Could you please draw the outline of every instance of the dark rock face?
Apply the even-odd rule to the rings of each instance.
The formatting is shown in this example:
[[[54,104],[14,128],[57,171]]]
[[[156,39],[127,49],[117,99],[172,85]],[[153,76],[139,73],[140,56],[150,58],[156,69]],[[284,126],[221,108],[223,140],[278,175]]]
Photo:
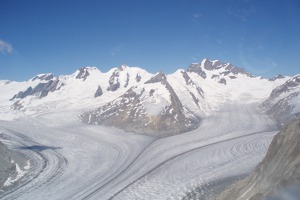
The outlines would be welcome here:
[[[249,73],[244,70],[244,69],[236,67],[230,64],[231,65],[228,65],[225,69],[229,71],[235,75],[240,74],[245,74],[251,77],[254,77]]]
[[[293,112],[294,108],[294,105],[289,103],[292,101],[292,100],[300,95],[299,89],[300,87],[300,75],[299,75],[292,78],[287,81],[282,85],[274,89],[271,93],[268,99],[262,103],[261,107],[265,112],[273,117],[278,123],[278,125],[282,127],[286,125],[292,121],[300,118],[300,113],[295,113]],[[282,96],[284,97],[279,97]]]
[[[200,96],[204,97],[204,93],[202,89],[193,82],[193,81],[187,73],[188,72],[183,71],[180,73],[182,73],[184,80],[185,78],[186,85],[187,85],[191,86],[196,87],[197,90]],[[190,92],[192,96],[192,97],[194,100],[195,101],[195,97],[197,100],[197,102],[199,102],[199,99],[196,98],[194,94],[193,94]],[[199,106],[198,103],[195,102],[198,106]]]
[[[32,81],[39,80],[47,80],[45,81],[50,80],[54,78],[54,76],[51,72],[51,74],[46,74],[38,75],[33,78],[32,77]]]
[[[188,72],[183,71],[181,72],[184,79],[186,83],[186,85],[194,85],[194,83],[191,79],[187,73]]]
[[[283,93],[290,92],[288,91],[292,90],[300,85],[300,75],[298,75],[287,81],[282,85],[274,89],[269,97],[273,99],[277,97]]]
[[[146,81],[145,84],[156,83],[160,83],[165,84],[167,83],[167,79],[165,74],[161,72],[158,72],[157,74],[153,76],[150,80]]]
[[[205,59],[204,63],[204,67],[205,69],[210,71],[214,70],[219,69],[221,68],[223,63],[219,62],[221,61],[213,62],[209,60]]]
[[[119,79],[119,73],[118,71],[114,71],[110,78],[109,83],[109,88],[108,86],[107,91],[116,91],[119,87],[120,89],[120,83],[118,77]]]
[[[292,121],[300,118],[299,113],[291,114],[293,112],[294,106],[289,104],[289,100],[300,95],[300,93],[293,93],[288,96],[280,100],[276,103],[270,107],[269,107],[266,105],[265,105],[268,109],[267,108],[266,113],[272,116],[277,122],[277,124],[281,127],[282,127],[286,125]]]
[[[218,78],[219,78],[219,75],[213,75],[212,74],[211,79]]]
[[[15,95],[10,99],[11,101],[17,98],[21,99],[26,97],[27,96],[31,95],[33,90],[33,89],[31,86],[27,88],[28,89],[24,91],[20,91],[19,93]]]
[[[76,79],[83,79],[84,82],[89,75],[90,75],[86,67],[81,68],[79,69],[79,73],[77,74]]]
[[[11,104],[11,109],[16,110],[22,110],[20,109],[24,108],[24,106],[20,100],[16,101],[12,106]]]
[[[211,71],[216,70],[223,68],[226,70],[222,72],[218,75],[222,75],[226,76],[230,74],[236,75],[239,74],[244,74],[250,77],[254,77],[254,76],[244,70],[244,69],[236,67],[229,63],[223,63],[219,61],[212,61],[205,59],[203,65],[204,63],[204,69]]]
[[[176,134],[188,131],[194,129],[199,126],[200,119],[182,105],[178,97],[171,86],[168,82],[166,76],[162,73],[158,73],[145,83],[148,87],[138,86],[130,88],[126,93],[115,100],[106,104],[95,111],[85,113],[81,116],[84,123],[105,125],[120,128],[124,130],[153,136],[162,137]],[[170,96],[170,103],[165,105],[162,110],[154,114],[148,113],[147,106],[149,106],[149,102],[145,103],[145,100],[151,98],[157,91],[157,87],[152,88],[152,84],[160,83],[163,88],[167,90]],[[154,110],[156,105],[152,105]]]
[[[199,101],[201,101],[197,98],[196,97],[191,91],[190,94],[192,96],[193,100],[198,107],[200,107],[199,105]]]
[[[278,134],[273,139],[267,153],[263,160],[248,177],[236,183],[221,194],[218,200],[236,199],[245,200],[247,199],[252,200],[277,199],[276,196],[280,196],[280,191],[285,188],[294,187],[299,191],[300,185],[300,120],[297,120],[286,127]],[[298,199],[300,196],[289,196],[293,199]]]
[[[276,81],[274,80],[285,78],[283,75],[279,74],[278,75],[274,77],[269,79],[269,81]]]
[[[58,90],[62,87],[60,86],[59,85],[60,81],[58,80],[50,80],[49,82],[45,83],[41,83],[36,86],[33,90],[31,95],[36,95],[40,97],[41,98],[42,98],[48,95],[49,92],[55,92],[53,91]]]
[[[203,71],[200,64],[192,64],[188,67],[187,71],[189,72],[193,72],[196,73],[204,79],[207,77],[206,73]]]
[[[141,80],[141,76],[138,74],[136,74],[136,78],[135,78],[137,82],[140,82]]]
[[[13,96],[10,100],[11,100],[18,99],[16,98],[22,99],[28,96],[33,95],[37,96],[40,98],[42,98],[48,95],[49,92],[53,92],[60,89],[65,84],[58,84],[61,82],[57,79],[55,80],[51,80],[45,83],[40,83],[36,86],[34,88],[30,87],[26,90],[25,91],[21,91],[17,94]]]
[[[99,85],[94,95],[95,99],[96,98],[102,95],[103,93],[101,86]]]
[[[5,182],[9,176],[15,178],[17,174],[16,167],[16,163],[22,168],[26,163],[26,158],[22,155],[12,151],[7,148],[4,144],[0,142],[0,186],[0,190],[5,190],[3,187]]]
[[[4,183],[7,179],[12,173],[15,173],[16,169],[15,165],[12,163],[11,162],[11,158],[9,156],[8,151],[9,151],[0,141],[0,161],[1,159],[0,166],[0,189],[2,188]]]
[[[220,84],[222,84],[226,85],[226,79],[225,78],[221,78],[219,81]]]
[[[130,76],[127,72],[127,76],[126,81],[124,87],[126,88],[128,86],[130,78]]]
[[[232,71],[224,71],[226,72],[221,72],[220,75],[224,75],[225,76],[229,75],[231,72]]]

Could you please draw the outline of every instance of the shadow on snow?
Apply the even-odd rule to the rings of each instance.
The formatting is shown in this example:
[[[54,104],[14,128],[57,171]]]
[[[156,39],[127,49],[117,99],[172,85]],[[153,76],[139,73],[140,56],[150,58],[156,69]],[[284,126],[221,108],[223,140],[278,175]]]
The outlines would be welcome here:
[[[50,150],[62,149],[63,148],[59,147],[45,146],[43,145],[31,145],[33,146],[28,146],[18,147],[18,149],[25,150],[35,150],[39,151]]]

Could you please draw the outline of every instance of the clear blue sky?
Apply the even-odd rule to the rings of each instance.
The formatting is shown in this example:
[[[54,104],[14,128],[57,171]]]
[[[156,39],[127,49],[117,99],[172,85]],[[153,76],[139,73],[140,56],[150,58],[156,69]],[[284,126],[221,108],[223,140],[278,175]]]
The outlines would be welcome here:
[[[229,62],[254,74],[269,77],[279,73],[289,75],[300,73],[300,0],[135,0],[85,0],[80,1],[68,0],[0,0],[0,79],[19,80],[26,80],[39,73],[51,72],[57,75],[70,74],[80,67],[85,66],[95,66],[104,72],[111,68],[124,64],[131,66],[138,66],[154,73],[159,70],[170,74],[179,68],[186,68],[191,62],[200,62],[204,58]]]

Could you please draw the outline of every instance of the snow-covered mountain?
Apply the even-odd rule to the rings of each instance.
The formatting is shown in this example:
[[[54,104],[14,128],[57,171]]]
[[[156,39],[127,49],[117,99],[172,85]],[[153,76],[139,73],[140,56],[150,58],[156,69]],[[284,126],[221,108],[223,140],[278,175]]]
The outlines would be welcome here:
[[[82,116],[83,122],[97,124],[101,124],[121,128],[127,131],[135,132],[154,135],[159,137],[169,135],[171,135],[190,130],[196,128],[199,124],[200,119],[190,110],[182,105],[182,104],[174,90],[163,73],[159,72],[143,84],[138,86],[131,87],[125,94],[101,107],[95,111],[83,114]],[[191,92],[191,94],[196,104],[199,102]],[[191,80],[187,80],[187,84],[192,84]],[[200,96],[202,91],[200,91]]]
[[[233,79],[237,78],[236,75],[238,75],[243,74],[249,77],[254,77],[254,76],[244,70],[244,69],[236,67],[229,63],[223,63],[217,60],[213,61],[207,60],[209,59],[205,59],[200,63],[194,63],[189,66],[188,69],[189,72],[194,72],[198,74],[203,78],[209,78],[218,80],[219,83],[227,85],[226,84],[226,79],[231,78],[229,79]],[[212,73],[206,73],[208,72],[214,72]]]
[[[140,68],[123,65],[104,72],[94,67],[83,67],[68,75],[40,74],[24,82],[0,81],[0,141],[10,149],[22,153],[25,158],[20,162],[8,154],[6,148],[0,148],[1,162],[4,170],[15,167],[10,176],[3,176],[1,183],[21,177],[11,185],[2,187],[0,191],[0,199],[107,199],[171,199],[211,198],[237,178],[251,172],[265,154],[272,138],[278,131],[276,124],[266,113],[261,112],[260,105],[266,110],[282,98],[298,91],[298,78],[278,76],[271,79],[256,77],[242,69],[226,63],[206,59],[199,63],[193,63],[186,69],[179,69],[170,75],[160,72],[152,74]],[[300,102],[296,97],[286,98],[288,105],[294,105],[293,113]],[[10,162],[12,158],[20,168]]]
[[[114,68],[107,72],[103,73],[95,67],[84,67],[79,69],[71,75],[64,75],[56,77],[52,74],[40,74],[29,80],[24,82],[2,81],[0,90],[3,95],[1,96],[2,106],[0,106],[4,113],[11,113],[11,110],[15,110],[13,117],[14,116],[31,114],[66,109],[75,109],[83,110],[104,104],[112,100],[126,92],[129,88],[149,79],[152,75],[144,70],[136,67],[130,67],[123,65],[117,68]]]
[[[293,120],[300,118],[300,75],[296,75],[288,80],[283,84],[273,89],[269,97],[266,101],[263,102],[262,107],[267,113],[271,115],[278,121],[280,126],[283,126],[287,124]]]
[[[108,125],[139,133],[165,135],[180,133],[196,128],[199,124],[202,118],[210,115],[219,109],[221,105],[231,102],[241,102],[246,103],[261,102],[267,98],[272,90],[286,81],[288,77],[280,77],[269,80],[261,77],[255,77],[243,69],[236,67],[229,63],[205,59],[200,63],[193,63],[186,70],[180,69],[172,74],[166,75],[160,72],[154,75],[138,67],[129,67],[125,65],[112,69],[104,73],[94,67],[82,67],[71,75],[55,76],[51,73],[45,74],[40,74],[25,82],[19,82],[1,81],[0,89],[2,94],[0,110],[3,114],[3,118],[7,119],[22,115],[28,115],[49,112],[54,112],[58,110],[77,110],[84,123]]]

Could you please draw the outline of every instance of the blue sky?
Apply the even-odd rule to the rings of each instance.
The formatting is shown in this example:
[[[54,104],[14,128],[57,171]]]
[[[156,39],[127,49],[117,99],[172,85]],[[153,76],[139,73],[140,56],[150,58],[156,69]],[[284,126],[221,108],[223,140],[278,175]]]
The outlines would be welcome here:
[[[104,72],[114,67],[124,64],[141,67],[152,73],[161,70],[170,74],[179,68],[186,68],[190,63],[199,62],[205,58],[229,62],[254,74],[269,77],[279,74],[291,75],[300,73],[300,1],[296,0],[134,0],[88,0],[84,1],[66,0],[0,0],[0,79],[19,80],[27,80],[36,74],[51,72],[57,75],[70,74],[80,67],[85,66],[95,66]]]

